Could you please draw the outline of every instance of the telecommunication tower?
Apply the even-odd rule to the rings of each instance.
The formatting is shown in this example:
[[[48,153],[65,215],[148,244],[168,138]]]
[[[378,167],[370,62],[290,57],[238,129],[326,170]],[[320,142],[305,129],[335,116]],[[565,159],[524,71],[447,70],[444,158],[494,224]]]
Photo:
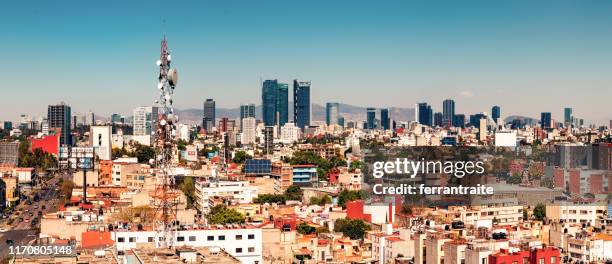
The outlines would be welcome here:
[[[153,135],[153,141],[156,155],[153,161],[154,167],[154,173],[157,183],[153,197],[158,215],[155,222],[155,227],[159,238],[156,242],[158,247],[162,247],[171,248],[174,240],[175,232],[177,230],[176,213],[180,191],[177,190],[173,173],[171,169],[173,164],[173,154],[176,150],[176,125],[178,118],[174,112],[172,96],[177,83],[178,77],[176,69],[171,68],[171,57],[165,36],[161,42],[160,57],[156,63],[159,68],[158,83],[159,99],[154,101],[159,110],[159,119]]]

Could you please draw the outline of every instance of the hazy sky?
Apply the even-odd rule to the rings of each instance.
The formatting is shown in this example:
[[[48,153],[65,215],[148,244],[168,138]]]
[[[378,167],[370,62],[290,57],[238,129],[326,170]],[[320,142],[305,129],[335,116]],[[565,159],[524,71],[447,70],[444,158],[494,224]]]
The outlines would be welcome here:
[[[312,80],[312,99],[315,104],[333,101],[363,106],[389,106],[412,107],[419,101],[431,102],[435,111],[440,111],[443,98],[455,98],[458,113],[489,112],[493,104],[501,105],[503,117],[512,114],[538,117],[541,111],[550,111],[557,120],[562,119],[562,107],[571,106],[577,116],[602,123],[612,118],[610,103],[612,96],[612,1],[329,1],[40,1],[4,1],[0,18],[0,64],[1,90],[0,119],[17,119],[19,114],[44,115],[48,104],[64,101],[73,107],[73,112],[93,111],[107,116],[114,112],[128,114],[137,106],[151,104],[156,96],[157,59],[162,35],[167,35],[175,66],[180,76],[175,101],[178,108],[201,108],[204,98],[215,98],[218,107],[235,107],[242,103],[261,103],[259,79],[276,78],[289,83],[293,78]]]

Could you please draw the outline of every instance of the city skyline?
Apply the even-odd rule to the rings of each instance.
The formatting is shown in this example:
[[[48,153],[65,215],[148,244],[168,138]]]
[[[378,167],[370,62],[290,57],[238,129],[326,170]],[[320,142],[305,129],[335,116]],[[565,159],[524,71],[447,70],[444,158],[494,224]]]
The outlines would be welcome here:
[[[175,92],[178,109],[200,108],[204,98],[214,98],[219,107],[237,107],[243,103],[259,103],[262,79],[276,79],[285,84],[295,79],[312,80],[311,102],[321,105],[331,101],[361,106],[413,108],[416,102],[428,102],[438,112],[445,97],[457,101],[456,113],[488,112],[493,104],[502,106],[503,116],[516,115],[538,118],[540,112],[551,112],[554,120],[563,121],[563,108],[571,107],[588,123],[607,124],[612,117],[605,107],[612,94],[609,78],[612,40],[610,30],[612,4],[604,2],[577,3],[566,1],[542,3],[520,2],[504,3],[470,2],[463,5],[393,2],[382,4],[359,2],[326,4],[324,9],[319,3],[286,3],[273,1],[261,4],[247,3],[237,6],[210,2],[177,4],[175,14],[162,14],[162,8],[154,4],[140,5],[134,3],[101,5],[58,5],[42,2],[36,8],[12,1],[7,7],[16,11],[0,18],[0,26],[7,37],[0,47],[8,51],[4,64],[0,67],[10,91],[3,94],[4,102],[0,119],[16,121],[20,114],[43,116],[48,105],[64,101],[76,112],[83,113],[89,110],[107,117],[114,113],[129,113],[138,106],[153,105],[155,86],[155,58],[162,35],[166,32],[181,79],[181,87]],[[291,10],[301,9],[315,19],[294,19]],[[265,10],[277,11],[278,15],[271,19]],[[274,44],[266,43],[272,36]],[[294,37],[301,37],[302,41],[294,41]]]

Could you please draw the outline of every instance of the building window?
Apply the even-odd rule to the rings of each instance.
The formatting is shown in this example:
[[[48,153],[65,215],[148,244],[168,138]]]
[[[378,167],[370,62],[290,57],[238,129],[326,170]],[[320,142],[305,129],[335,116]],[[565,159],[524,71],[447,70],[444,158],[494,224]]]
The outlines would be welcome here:
[[[253,247],[249,247],[248,250],[249,253],[251,253],[255,252],[255,248]]]
[[[185,241],[184,237],[182,236],[178,236],[177,239],[178,242],[182,242]]]
[[[551,260],[550,263],[552,264],[556,264],[556,258],[554,255],[552,258],[551,256]]]
[[[196,241],[196,236],[189,236],[189,241]]]
[[[225,240],[225,236],[224,235],[220,235],[219,237],[218,235],[218,240],[220,241],[224,241]]]
[[[119,242],[125,242],[125,238],[123,237],[118,237],[117,240]]]
[[[242,253],[242,248],[236,248],[235,251],[237,253]]]
[[[130,237],[129,240],[129,242],[133,243],[136,242],[136,237]]]
[[[545,259],[544,258],[540,258],[539,264],[545,264]]]
[[[249,240],[254,239],[255,239],[255,235],[253,234],[249,234],[248,237]]]
[[[523,257],[523,264],[529,264],[529,258],[525,257],[524,259]]]
[[[154,242],[154,237],[148,237],[148,242],[150,243]]]
[[[242,240],[242,235],[236,235],[235,238],[237,240]]]
[[[207,241],[214,241],[214,236],[207,236]]]

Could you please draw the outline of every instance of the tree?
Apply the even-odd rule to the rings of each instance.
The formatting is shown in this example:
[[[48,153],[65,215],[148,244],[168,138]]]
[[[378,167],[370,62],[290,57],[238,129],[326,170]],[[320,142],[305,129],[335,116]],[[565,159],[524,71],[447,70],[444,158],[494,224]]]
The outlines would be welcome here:
[[[246,151],[237,151],[235,154],[233,160],[232,158],[232,162],[240,164],[242,164],[248,159],[252,159],[253,157],[245,152]]]
[[[344,208],[346,207],[346,203],[350,201],[358,200],[362,198],[361,192],[357,191],[348,190],[344,190],[339,194],[338,199],[338,204]]]
[[[311,234],[316,232],[316,228],[307,224],[308,223],[302,222],[296,227],[296,230],[298,233],[306,235]]]
[[[520,174],[514,174],[514,175],[508,178],[507,182],[510,184],[519,184],[521,183],[523,178],[522,177]]]
[[[152,147],[140,144],[135,145],[135,152],[134,150],[135,155],[137,158],[139,163],[148,163],[150,160],[155,158],[155,151]]]
[[[286,191],[285,192],[286,200],[302,201],[303,197],[303,191],[300,187],[296,185],[291,185],[293,186],[288,187]]]
[[[72,194],[72,190],[74,189],[75,185],[71,180],[61,180],[60,185],[59,191],[62,196],[69,199],[70,198]]]
[[[112,151],[112,156],[114,159],[117,158],[124,157],[122,156],[134,157],[134,153],[126,150],[124,146],[123,148],[113,148]]]
[[[245,223],[245,216],[239,212],[234,209],[228,208],[224,205],[217,205],[212,207],[210,211],[206,216],[206,218],[210,224],[228,224]]]
[[[533,211],[533,217],[537,220],[542,221],[546,216],[546,207],[545,205],[540,203],[541,204],[537,204]]]
[[[323,206],[326,204],[331,204],[332,202],[330,196],[326,195],[320,197],[314,196],[310,198],[310,204],[313,205],[318,205]]]
[[[257,198],[255,198],[254,202],[260,204],[270,203],[269,204],[275,203],[279,203],[283,204],[285,203],[287,199],[286,195],[282,194],[259,194]]]
[[[179,139],[177,142],[177,149],[182,151],[186,150],[186,146],[188,145],[188,142],[182,139]]]
[[[371,230],[371,227],[362,220],[358,219],[339,219],[335,221],[334,230],[336,232],[342,232],[346,236],[352,239],[363,239],[365,232]]]
[[[192,177],[184,177],[183,180],[179,186],[179,189],[184,193],[187,198],[187,205],[188,207],[192,207],[194,203],[195,199],[195,183]]]

